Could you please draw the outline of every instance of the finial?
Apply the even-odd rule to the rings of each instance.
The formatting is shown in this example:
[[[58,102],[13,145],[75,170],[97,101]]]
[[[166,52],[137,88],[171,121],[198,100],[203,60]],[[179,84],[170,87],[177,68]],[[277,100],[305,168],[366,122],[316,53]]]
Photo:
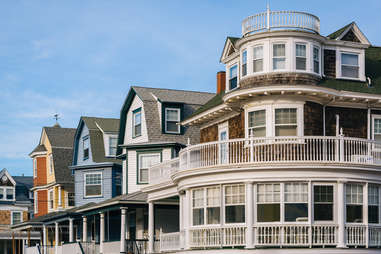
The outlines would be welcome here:
[[[53,116],[56,121],[55,125],[53,126],[56,127],[60,127],[60,126],[58,122],[58,118],[59,120],[60,118],[58,113],[54,114]]]

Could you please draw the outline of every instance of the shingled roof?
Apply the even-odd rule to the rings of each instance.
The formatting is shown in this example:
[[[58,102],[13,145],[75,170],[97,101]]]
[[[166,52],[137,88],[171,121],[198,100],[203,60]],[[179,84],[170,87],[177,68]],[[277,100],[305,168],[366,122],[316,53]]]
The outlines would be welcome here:
[[[76,129],[74,128],[62,128],[58,125],[59,126],[49,127],[45,127],[43,128],[47,135],[50,143],[52,147],[65,148],[73,148],[74,134],[75,136]]]

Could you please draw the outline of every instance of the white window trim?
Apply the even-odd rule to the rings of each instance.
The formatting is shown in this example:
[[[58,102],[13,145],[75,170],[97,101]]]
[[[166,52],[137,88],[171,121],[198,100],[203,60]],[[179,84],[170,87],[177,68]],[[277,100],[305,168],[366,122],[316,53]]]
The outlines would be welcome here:
[[[54,189],[50,189],[49,191],[48,189],[48,211],[51,212],[49,211],[54,211],[54,193]],[[53,204],[51,208],[50,206],[50,202],[53,201]],[[51,199],[50,194],[51,192],[53,195],[52,194],[53,199]]]
[[[319,75],[321,75],[322,63],[321,58],[322,60],[321,55],[321,51],[322,53],[321,47],[315,44],[312,44],[311,51],[311,66],[312,66],[311,70],[314,74]],[[317,72],[314,71],[314,50],[315,48],[318,49],[319,68],[319,71]]]
[[[313,184],[312,182],[311,192],[310,197],[311,195],[311,206],[314,211],[314,203],[315,205],[314,198],[314,186],[333,186],[333,220],[329,221],[314,220],[314,216],[312,216],[313,212],[312,210],[311,213],[311,219],[314,223],[323,224],[329,224],[336,223],[337,221],[337,197],[337,186],[335,183],[325,182],[314,182]]]
[[[294,55],[293,53],[294,59],[294,64],[293,69],[297,72],[308,72],[309,74],[311,67],[310,69],[310,64],[308,60],[311,59],[310,52],[309,48],[310,44],[306,42],[302,42],[296,41],[294,44]],[[296,58],[303,58],[296,55],[296,47],[297,45],[301,45],[305,46],[305,54],[306,54],[304,58],[305,60],[305,68],[303,71],[303,69],[301,70],[296,68]],[[313,73],[313,70],[312,71]]]
[[[53,174],[53,169],[54,165],[53,158],[53,154],[49,154],[49,174]]]
[[[340,49],[336,50],[336,78],[348,80],[356,80],[365,81],[365,57],[364,50],[351,50],[343,49]],[[342,72],[341,67],[342,67],[341,60],[341,55],[342,53],[349,54],[358,55],[358,57],[359,77],[357,78],[346,77],[342,76]]]
[[[34,201],[33,199],[34,205],[34,213],[37,214],[38,212],[38,191],[36,191],[38,190],[34,191]]]
[[[374,126],[374,122],[376,118],[377,119],[381,120],[381,115],[379,114],[372,114],[372,124],[371,128],[372,136],[372,140],[375,140],[374,136],[375,134],[374,130],[375,130]]]
[[[113,155],[111,153],[111,139],[116,139],[116,147],[115,147],[117,150],[118,138],[118,137],[113,135],[109,135],[108,138],[108,151],[107,153],[109,157],[117,156],[115,155],[117,154]]]
[[[89,159],[90,157],[90,139],[89,135],[86,135],[86,136],[82,138],[82,156],[84,161]],[[84,156],[85,152],[85,141],[88,140],[88,156],[86,157]]]
[[[36,178],[37,176],[37,168],[38,164],[37,157],[33,158],[33,177]]]
[[[179,123],[180,123],[181,117],[181,112],[180,108],[176,108],[166,107],[165,110],[165,133],[176,134],[180,134],[181,127]],[[167,110],[170,110],[177,111],[177,123],[178,121],[177,128],[178,129],[175,133],[175,131],[168,131],[167,128]]]
[[[275,72],[289,71],[289,68],[288,45],[287,41],[274,41],[270,44],[271,58],[270,71]],[[285,57],[285,68],[281,69],[274,69],[274,50],[274,45],[278,45],[279,44],[284,44],[285,46],[285,52],[284,59]],[[276,58],[284,58],[282,57],[275,57]]]
[[[84,180],[83,189],[84,187],[83,191],[84,195],[82,195],[86,198],[95,198],[102,197],[103,195],[103,172],[87,172],[89,173],[84,173]],[[96,174],[100,174],[101,178],[101,194],[99,195],[87,195],[86,190],[86,185],[87,187],[86,180],[87,175],[94,175]],[[95,184],[90,184],[90,186],[93,185]]]
[[[220,216],[221,224],[223,223],[225,225],[245,225],[247,220],[246,221],[247,211],[247,206],[246,202],[247,200],[246,185],[243,183],[234,183],[232,184],[225,184],[221,186],[222,196],[222,205],[220,209],[222,210],[221,214],[222,218]],[[225,198],[226,197],[225,192],[225,187],[230,186],[241,186],[239,185],[243,185],[244,189],[243,192],[244,198],[244,202],[230,205],[226,205]],[[230,223],[226,222],[226,215],[225,211],[227,206],[240,206],[243,205],[245,209],[244,208],[245,213],[245,217],[244,222],[236,222]]]
[[[0,199],[0,201],[15,201],[15,197],[16,195],[15,191],[15,187],[0,187],[3,191],[3,199]],[[7,199],[7,190],[10,189],[13,191],[13,198],[11,199]]]
[[[142,136],[142,109],[141,107],[139,111],[138,109],[140,108],[138,108],[134,110],[138,110],[136,112],[132,112],[132,138],[134,138]],[[138,114],[140,114],[140,134],[138,135],[136,135],[135,130],[135,116]]]
[[[225,90],[227,91],[231,91],[235,90],[239,88],[240,74],[239,76],[240,70],[240,62],[237,60],[226,66],[227,69],[226,70],[227,75],[226,76]],[[237,84],[236,88],[230,89],[230,69],[237,64]],[[247,74],[246,76],[248,76]]]
[[[11,225],[14,225],[13,216],[14,213],[19,213],[20,215],[20,223],[24,222],[23,221],[23,211],[12,211],[11,218]]]
[[[147,182],[142,182],[140,178],[140,172],[141,168],[140,166],[141,156],[150,155],[159,155],[160,159],[160,162],[162,162],[162,153],[160,152],[152,152],[148,153],[144,152],[143,153],[139,153],[138,155],[137,168],[137,174],[139,174],[135,177],[137,177],[137,183],[140,184],[149,184],[149,178]]]
[[[241,77],[245,77],[248,76],[249,72],[248,69],[248,52],[247,48],[243,48],[245,49],[242,49],[241,54],[241,61],[240,59],[241,70],[240,75],[241,73]],[[243,63],[244,65],[243,58],[243,53],[246,52],[246,73],[247,74],[243,75]]]
[[[255,75],[262,74],[266,72],[265,69],[266,65],[265,67],[265,48],[264,44],[257,44],[252,47],[253,58],[252,61],[252,69],[251,71],[253,75]],[[254,72],[254,61],[256,60],[260,60],[262,59],[262,71]],[[259,48],[257,47],[262,47],[262,58],[256,58],[255,57],[255,53],[254,55],[255,48]]]

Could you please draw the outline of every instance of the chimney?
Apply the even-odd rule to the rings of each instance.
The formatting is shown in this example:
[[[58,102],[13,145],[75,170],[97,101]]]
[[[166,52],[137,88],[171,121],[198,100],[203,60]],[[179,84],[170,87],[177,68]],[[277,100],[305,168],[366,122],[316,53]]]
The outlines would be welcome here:
[[[223,93],[225,91],[226,79],[226,72],[224,71],[219,71],[217,74],[217,94]]]

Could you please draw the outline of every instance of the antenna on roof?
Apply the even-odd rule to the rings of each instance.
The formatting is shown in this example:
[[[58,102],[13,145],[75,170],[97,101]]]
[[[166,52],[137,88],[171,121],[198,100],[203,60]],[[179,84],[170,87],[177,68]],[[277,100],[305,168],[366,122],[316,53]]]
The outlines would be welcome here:
[[[53,126],[56,127],[60,127],[59,122],[58,124],[58,119],[60,119],[58,112],[57,114],[56,112],[53,116],[56,121],[55,125]]]

